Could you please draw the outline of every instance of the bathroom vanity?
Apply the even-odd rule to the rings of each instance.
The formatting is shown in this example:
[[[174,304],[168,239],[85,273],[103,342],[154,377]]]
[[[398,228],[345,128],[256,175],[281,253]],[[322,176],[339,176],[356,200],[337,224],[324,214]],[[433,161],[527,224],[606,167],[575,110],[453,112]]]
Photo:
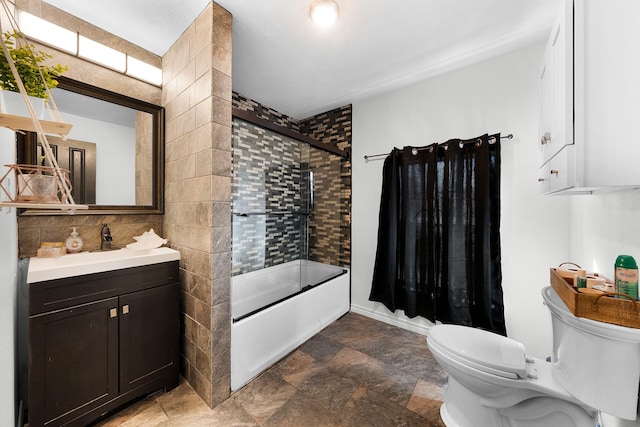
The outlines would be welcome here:
[[[179,252],[168,248],[158,248],[142,253],[126,250],[97,253],[83,253],[48,259],[31,258],[27,279],[29,290],[29,425],[33,427],[44,426],[84,426],[108,412],[157,389],[170,389],[178,385],[179,357]]]

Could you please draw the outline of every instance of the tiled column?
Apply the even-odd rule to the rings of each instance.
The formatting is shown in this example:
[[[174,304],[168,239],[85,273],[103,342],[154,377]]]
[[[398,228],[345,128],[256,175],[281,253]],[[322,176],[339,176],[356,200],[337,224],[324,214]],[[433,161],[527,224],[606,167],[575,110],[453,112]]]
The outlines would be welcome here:
[[[182,305],[182,374],[209,406],[214,407],[230,395],[230,318],[229,295],[231,267],[231,176],[231,15],[214,3],[210,3],[163,58],[164,87],[162,104],[166,106],[166,179],[164,228],[166,236],[181,253]]]

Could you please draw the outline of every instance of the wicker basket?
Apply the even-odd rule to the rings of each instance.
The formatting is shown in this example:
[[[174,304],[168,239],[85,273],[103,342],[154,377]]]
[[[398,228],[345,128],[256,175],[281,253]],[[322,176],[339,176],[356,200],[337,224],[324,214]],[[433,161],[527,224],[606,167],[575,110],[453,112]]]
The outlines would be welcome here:
[[[611,293],[579,292],[570,281],[572,279],[566,279],[559,275],[555,268],[550,268],[550,279],[552,287],[575,316],[633,328],[640,328],[640,302],[636,301],[630,296],[625,294]]]

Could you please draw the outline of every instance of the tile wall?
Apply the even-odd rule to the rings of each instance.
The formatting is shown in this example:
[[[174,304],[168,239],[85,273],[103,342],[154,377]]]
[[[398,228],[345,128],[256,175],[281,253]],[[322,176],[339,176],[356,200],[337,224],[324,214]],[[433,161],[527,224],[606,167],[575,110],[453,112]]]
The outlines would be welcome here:
[[[76,227],[78,233],[84,242],[83,250],[93,251],[100,249],[102,224],[108,224],[113,239],[111,248],[119,248],[135,242],[132,236],[138,236],[152,228],[159,235],[163,235],[162,219],[161,215],[77,215],[46,216],[42,215],[34,216],[18,216],[18,233],[19,257],[26,257],[36,256],[37,250],[40,246],[40,242],[64,242],[71,232],[71,227]]]
[[[234,117],[233,124],[232,208],[234,213],[232,221],[233,251],[232,275],[246,273],[290,261],[300,259],[303,249],[302,245],[306,243],[302,231],[307,219],[304,215],[307,211],[306,200],[302,200],[301,185],[301,168],[303,144],[293,139],[259,127]]]
[[[182,317],[182,374],[208,405],[214,407],[230,396],[230,309],[229,300],[231,265],[231,33],[232,18],[229,13],[214,3],[209,3],[206,8],[164,56],[162,64],[164,76],[163,104],[166,108],[166,133],[165,156],[166,170],[164,232],[181,253]]]
[[[318,149],[310,148],[302,142],[299,157],[299,167],[291,170],[290,180],[285,187],[271,186],[274,190],[282,193],[286,191],[297,198],[294,206],[300,213],[308,212],[309,216],[291,215],[271,224],[264,218],[234,216],[233,245],[234,262],[233,275],[238,274],[296,259],[304,258],[336,265],[350,265],[351,161]],[[251,194],[265,194],[265,183],[269,182],[273,165],[279,161],[284,146],[293,144],[294,140],[234,118],[234,169],[238,165],[234,173],[234,213],[243,212],[245,200],[253,200]],[[350,153],[351,141],[351,105],[346,106],[300,121],[278,112],[238,93],[233,92],[233,106],[279,125]],[[314,171],[315,192],[313,209],[307,209],[308,170]],[[274,239],[267,240],[270,235],[277,237],[286,236],[286,245]],[[260,202],[256,200],[255,208],[261,207]],[[296,158],[297,154],[291,154],[288,158]],[[283,234],[283,228],[290,232]]]
[[[340,214],[340,251],[340,265],[350,266],[351,252],[351,152],[352,128],[352,106],[350,104],[308,118],[300,121],[300,132],[305,135],[323,143],[337,147],[348,153],[347,159],[342,162],[339,192]],[[330,238],[324,233],[329,233],[333,236],[337,233],[335,221],[332,217],[335,211],[333,207],[318,216],[316,225],[312,229],[316,234],[311,233],[317,241],[318,255],[320,259],[335,243],[336,238]],[[333,191],[339,187],[334,186]]]
[[[260,103],[242,95],[234,91],[233,94],[233,107],[250,112],[260,118],[271,122],[287,129],[300,133],[300,125],[299,120],[297,120]]]

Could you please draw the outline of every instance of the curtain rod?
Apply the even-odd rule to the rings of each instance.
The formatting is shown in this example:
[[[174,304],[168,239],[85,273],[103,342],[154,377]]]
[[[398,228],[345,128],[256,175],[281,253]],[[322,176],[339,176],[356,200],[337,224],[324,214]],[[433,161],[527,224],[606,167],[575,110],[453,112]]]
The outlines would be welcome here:
[[[364,160],[368,160],[375,157],[380,157],[385,156],[385,157],[389,155],[389,153],[382,153],[384,154],[364,155]],[[413,148],[412,151],[412,155],[416,155],[418,151],[430,148],[432,146],[427,146],[429,147],[419,148]],[[500,139],[513,139],[513,134],[509,134],[505,136],[501,136]],[[490,144],[494,144],[495,142],[495,137],[491,136],[493,137],[490,137],[488,143]],[[442,145],[447,143],[441,143],[437,145]],[[447,147],[445,144],[444,148],[446,149]],[[459,143],[462,144],[462,141]]]

